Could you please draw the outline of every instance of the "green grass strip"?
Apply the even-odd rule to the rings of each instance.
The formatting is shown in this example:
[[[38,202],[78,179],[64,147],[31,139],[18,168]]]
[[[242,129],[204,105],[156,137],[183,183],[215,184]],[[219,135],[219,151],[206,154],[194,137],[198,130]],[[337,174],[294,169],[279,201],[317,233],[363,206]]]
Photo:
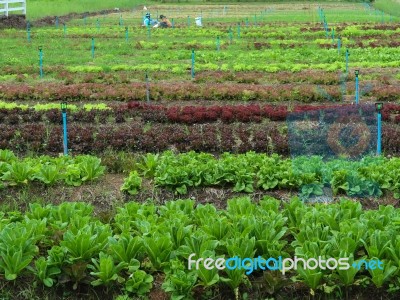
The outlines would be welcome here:
[[[400,0],[378,0],[376,1],[375,2],[374,7],[386,13],[396,16],[400,16]]]

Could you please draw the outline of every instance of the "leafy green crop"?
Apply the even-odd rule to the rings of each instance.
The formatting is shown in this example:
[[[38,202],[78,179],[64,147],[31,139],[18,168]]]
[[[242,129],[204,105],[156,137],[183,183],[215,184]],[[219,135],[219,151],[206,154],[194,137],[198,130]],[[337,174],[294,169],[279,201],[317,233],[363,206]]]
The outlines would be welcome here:
[[[134,293],[138,295],[144,295],[150,291],[153,285],[152,282],[153,282],[153,278],[154,277],[142,270],[136,270],[130,276],[125,285],[125,290],[129,292]]]
[[[48,287],[52,287],[54,283],[54,277],[62,272],[61,271],[57,266],[52,266],[52,263],[48,261],[43,257],[39,257],[35,262],[35,268],[29,267],[27,268],[32,271],[44,285]]]
[[[399,158],[366,157],[359,161],[350,161],[343,159],[335,159],[328,161],[323,161],[321,157],[297,157],[293,159],[285,159],[275,155],[269,156],[252,152],[244,154],[236,154],[224,153],[218,159],[209,154],[190,152],[176,155],[168,151],[160,155],[148,155],[142,158],[142,163],[137,165],[143,176],[154,180],[156,185],[174,190],[178,194],[186,194],[190,188],[206,186],[231,186],[233,191],[251,193],[256,188],[267,190],[280,189],[297,190],[301,198],[305,200],[312,197],[324,195],[324,188],[330,188],[334,195],[344,195],[358,197],[369,196],[378,197],[388,192],[392,192],[395,198],[400,198],[400,162]],[[136,194],[140,185],[140,178],[134,170],[125,181],[121,189],[127,191],[132,194]]]
[[[139,176],[137,172],[138,171],[132,171],[131,173],[130,171],[129,177],[125,178],[124,181],[124,182],[120,189],[122,190],[120,191],[125,191],[132,195],[134,195],[138,193],[141,188],[142,183],[142,179]]]
[[[91,181],[97,179],[102,175],[104,174],[105,168],[104,166],[101,166],[101,160],[98,158],[91,156],[82,156],[76,159],[76,160],[79,164],[79,168],[81,171],[81,178],[82,182],[89,181]]]
[[[97,254],[98,254],[107,246],[108,239],[111,235],[110,229],[108,226],[91,223],[86,224],[80,228],[72,228],[66,232],[65,232],[63,241],[61,242],[61,246],[66,250],[69,260],[69,261],[73,262],[79,260],[87,261]]]
[[[91,282],[92,286],[104,285],[108,286],[114,281],[118,280],[120,281],[124,279],[119,276],[119,272],[126,267],[127,267],[128,263],[120,262],[116,267],[114,263],[113,257],[102,252],[100,252],[99,256],[99,260],[92,258],[93,265],[89,265],[89,268],[93,270],[90,274],[97,278],[99,278]]]
[[[306,205],[298,197],[283,205],[272,197],[265,197],[255,204],[248,196],[228,200],[226,209],[220,210],[209,204],[196,206],[193,200],[170,201],[163,205],[145,204],[130,202],[119,208],[110,225],[102,223],[93,216],[93,206],[82,203],[64,203],[58,206],[31,204],[25,216],[15,212],[4,212],[0,227],[0,275],[7,280],[14,280],[27,273],[33,274],[38,281],[49,287],[72,282],[74,290],[82,283],[114,289],[115,285],[131,295],[146,295],[152,287],[155,273],[164,274],[165,278],[162,287],[174,299],[193,299],[196,285],[211,290],[222,284],[228,286],[236,296],[242,288],[260,275],[260,270],[255,270],[250,277],[245,269],[228,270],[206,269],[201,263],[198,270],[188,266],[188,257],[193,253],[195,258],[268,257],[331,258],[349,258],[350,264],[378,258],[383,264],[384,269],[351,268],[347,270],[315,269],[301,268],[287,271],[283,277],[273,273],[262,276],[270,294],[295,281],[299,281],[309,287],[312,294],[321,293],[331,293],[333,289],[347,289],[368,281],[378,288],[389,287],[393,291],[400,287],[397,277],[400,268],[398,251],[400,240],[397,234],[400,227],[400,210],[389,205],[375,210],[363,210],[361,204],[350,200],[342,200],[337,203]],[[257,156],[248,155],[248,160],[256,160]],[[42,253],[47,250],[47,257],[37,254]]]
[[[46,185],[53,185],[64,181],[67,185],[79,186],[84,182],[96,180],[105,173],[105,167],[101,165],[101,159],[88,155],[72,157],[59,157],[53,158],[48,156],[30,157],[19,159],[10,150],[0,150],[0,180],[9,186],[21,185],[25,185],[32,181],[38,181]]]
[[[56,165],[42,165],[38,173],[33,177],[36,179],[48,185],[52,185],[64,178],[64,177],[59,171]]]
[[[27,220],[22,223],[11,223],[2,228],[0,232],[0,270],[4,271],[6,280],[15,280],[20,273],[30,264],[34,257],[38,252],[38,248],[36,245],[37,241],[43,236],[46,224],[46,219],[38,221],[36,220]]]

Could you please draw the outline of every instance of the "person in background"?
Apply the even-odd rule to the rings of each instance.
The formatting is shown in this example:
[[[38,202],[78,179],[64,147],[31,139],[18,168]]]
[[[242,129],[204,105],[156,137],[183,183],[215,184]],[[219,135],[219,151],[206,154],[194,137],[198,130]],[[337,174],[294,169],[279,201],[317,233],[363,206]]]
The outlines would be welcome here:
[[[143,26],[149,26],[150,24],[150,13],[146,13],[146,14],[143,20]]]
[[[161,22],[159,23],[159,27],[164,28],[171,28],[172,26],[171,22],[170,22],[166,16],[162,15],[160,15]]]
[[[158,21],[157,20],[151,19],[151,17],[150,13],[146,13],[146,14],[143,21],[143,26],[153,26],[158,24]]]

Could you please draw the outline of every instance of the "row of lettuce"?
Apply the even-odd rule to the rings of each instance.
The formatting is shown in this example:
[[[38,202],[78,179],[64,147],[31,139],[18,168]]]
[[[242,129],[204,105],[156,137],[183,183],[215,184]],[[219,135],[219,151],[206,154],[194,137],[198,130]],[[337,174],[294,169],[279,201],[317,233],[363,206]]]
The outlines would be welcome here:
[[[195,67],[196,71],[220,70],[225,71],[257,71],[271,73],[282,71],[298,72],[304,70],[346,71],[345,47],[349,48],[351,54],[349,64],[350,68],[396,68],[400,67],[400,61],[393,59],[399,56],[398,44],[396,40],[389,42],[386,36],[384,41],[375,41],[380,36],[372,36],[364,40],[360,39],[350,42],[343,38],[342,49],[338,54],[337,39],[324,38],[321,30],[320,39],[315,39],[312,44],[288,39],[284,42],[280,39],[239,39],[232,43],[228,40],[221,40],[220,50],[217,50],[216,37],[203,41],[184,39],[179,42],[171,40],[169,35],[153,41],[142,37],[137,38],[134,44],[124,43],[115,48],[115,40],[102,37],[96,37],[96,57],[95,64],[86,64],[91,57],[90,46],[90,37],[74,40],[75,44],[71,45],[71,49],[62,56],[54,54],[68,49],[70,45],[61,43],[45,47],[43,51],[48,54],[44,60],[44,73],[48,72],[48,67],[60,67],[70,72],[84,73],[132,71],[157,72],[163,71],[181,75],[186,74],[190,79],[191,53],[194,48],[196,52]],[[21,73],[16,71],[25,65],[33,66],[36,60],[33,50],[26,50],[16,53],[6,49],[5,55],[14,55],[14,59],[7,62],[8,71],[0,75],[16,75]],[[131,49],[135,47],[135,56],[131,63],[123,58],[132,54]],[[65,65],[64,55],[68,55],[74,63]],[[116,59],[111,63],[107,57],[111,48],[112,54]],[[29,74],[37,74],[31,66]],[[8,38],[9,43],[15,39]]]
[[[331,112],[337,115],[345,113],[357,113],[357,108],[361,108],[368,119],[377,119],[375,107],[370,104],[360,104],[356,106],[344,103],[338,104],[307,105],[269,104],[254,104],[234,105],[230,104],[220,105],[173,105],[169,106],[132,101],[125,104],[115,105],[108,105],[104,103],[94,104],[86,104],[82,107],[72,104],[67,105],[68,122],[77,123],[124,123],[136,118],[146,122],[196,124],[218,122],[230,123],[235,122],[254,122],[258,123],[268,119],[272,121],[287,121],[289,114],[309,114],[313,111],[317,114]],[[60,105],[55,103],[39,104],[31,106],[0,101],[0,123],[13,125],[22,123],[37,122],[60,124],[61,120],[61,114]],[[387,122],[400,123],[400,105],[393,103],[384,103],[382,110],[382,120]]]
[[[304,83],[326,85],[337,85],[344,82],[351,83],[355,81],[355,75],[351,72],[347,74],[318,70],[313,70],[305,69],[297,72],[282,71],[274,73],[269,73],[253,71],[215,71],[209,70],[196,72],[194,79],[185,78],[195,83],[202,83],[206,82],[221,83],[227,82],[234,83],[250,83],[254,84],[269,83],[277,84],[288,83]],[[46,73],[56,79],[65,83],[66,85],[88,83],[118,84],[125,83],[132,83],[144,80],[143,71],[132,71],[110,72],[112,68],[101,70],[95,67],[91,73],[68,70],[63,66],[47,66]],[[4,84],[11,81],[16,81],[21,84],[35,78],[37,69],[36,66],[24,65],[14,69],[6,66],[0,70],[0,81]],[[382,73],[378,70],[369,70],[367,74],[362,75],[363,82],[372,80],[389,85],[396,84],[396,80],[400,79],[400,73]],[[150,81],[154,83],[161,80],[166,81],[176,79],[182,80],[182,76],[166,71],[162,71],[154,73],[149,73]],[[84,70],[91,71],[88,68]],[[35,75],[28,75],[33,73]]]
[[[222,83],[208,82],[200,84],[188,81],[170,82],[166,81],[151,83],[149,88],[150,94],[150,101],[182,101],[197,100],[216,101],[255,101],[275,103],[285,101],[294,101],[304,103],[339,102],[352,99],[355,90],[354,83],[346,83],[344,79],[341,85],[327,85],[321,86],[312,84],[300,83],[270,84],[256,84],[248,83],[234,84],[227,82]],[[144,82],[124,83],[112,85],[101,83],[86,83],[66,85],[62,83],[40,83],[32,85],[25,83],[3,83],[0,92],[0,101],[13,102],[17,100],[30,100],[40,102],[54,102],[67,101],[73,104],[82,100],[91,101],[102,101],[106,102],[115,101],[146,101],[146,86]],[[400,92],[400,87],[396,84],[362,83],[360,89],[360,103],[364,102],[363,98],[373,96],[375,101],[398,101]],[[338,74],[338,79],[344,78],[342,74]]]
[[[326,195],[325,189],[331,190],[333,195],[342,195],[362,197],[381,196],[385,193],[393,193],[395,198],[400,198],[400,158],[366,157],[359,160],[334,159],[325,161],[319,156],[309,157],[301,156],[291,159],[285,159],[276,155],[259,154],[254,152],[248,152],[244,154],[236,154],[224,153],[217,158],[211,154],[191,152],[178,154],[168,151],[161,154],[150,154],[139,156],[132,172],[125,178],[121,190],[132,195],[136,195],[141,191],[143,179],[151,181],[156,187],[165,188],[173,191],[177,194],[187,194],[189,189],[201,187],[222,187],[229,188],[236,192],[244,192],[251,193],[257,190],[280,190],[299,191],[301,196],[305,199]],[[0,150],[0,171],[2,187],[8,186],[23,185],[33,181],[41,182],[46,185],[51,185],[62,182],[68,185],[78,186],[85,182],[97,179],[104,174],[105,166],[101,166],[101,159],[91,156],[81,156],[73,157],[63,156],[55,158],[44,156],[19,159],[10,150]]]
[[[118,208],[111,222],[104,222],[93,216],[93,207],[87,204],[66,202],[58,206],[31,204],[27,212],[9,211],[0,211],[0,273],[3,277],[0,281],[15,281],[20,279],[41,284],[47,287],[72,285],[74,289],[87,285],[106,287],[109,292],[133,295],[147,295],[154,287],[155,278],[163,278],[161,288],[175,299],[193,299],[195,290],[201,287],[205,293],[217,294],[224,289],[233,299],[243,292],[250,291],[258,298],[281,294],[283,287],[295,288],[295,292],[317,294],[330,293],[339,297],[357,287],[376,287],[380,293],[394,292],[400,288],[399,274],[400,270],[400,210],[390,206],[382,206],[375,210],[363,210],[360,203],[346,200],[328,206],[320,204],[308,207],[296,198],[285,204],[266,196],[256,204],[246,197],[230,199],[225,210],[220,210],[210,204],[194,206],[194,200],[180,200],[167,202],[163,205],[130,203]],[[255,270],[248,263],[237,269],[207,269],[201,263],[198,268],[188,266],[188,257],[193,254],[192,259],[239,257],[243,258],[272,257],[294,258],[347,258],[350,265],[379,258],[382,268],[368,268],[362,263],[360,269],[308,268],[299,264],[297,270],[289,270],[284,275],[279,271]]]
[[[274,73],[287,71],[288,72],[300,72],[304,70],[316,70],[330,72],[340,72],[344,73],[346,70],[346,63],[341,60],[333,60],[330,62],[319,62],[319,57],[315,58],[316,62],[305,62],[299,63],[297,59],[303,58],[302,54],[298,54],[287,58],[288,61],[280,62],[274,62],[262,64],[257,61],[263,61],[269,56],[263,57],[255,57],[249,60],[244,57],[236,61],[217,60],[212,54],[205,58],[205,62],[200,62],[195,65],[195,72],[215,71],[232,72],[257,72]],[[178,58],[171,58],[171,62],[159,63],[160,58],[154,58],[154,61],[139,63],[132,65],[122,63],[109,66],[106,62],[99,62],[98,65],[87,65],[83,64],[65,68],[68,72],[86,74],[95,73],[112,72],[116,74],[119,72],[131,71],[142,72],[143,75],[147,71],[152,73],[163,72],[175,74],[183,77],[186,75],[185,79],[190,80],[191,76],[190,70],[191,66],[190,62],[191,52],[187,50],[186,57],[179,63],[173,62]],[[387,68],[390,75],[391,69],[400,68],[400,60],[392,60],[391,57],[400,55],[397,53],[389,53],[383,62],[378,56],[361,56],[359,62],[352,61],[347,65],[352,69],[360,68],[367,69],[372,69]],[[18,66],[9,67],[12,73],[4,79],[13,79],[17,81],[24,81],[25,73],[18,72],[23,66]],[[337,56],[337,50],[331,45],[321,45],[322,50],[330,52],[333,58]],[[264,50],[274,50],[268,48],[268,44],[263,44],[259,43],[254,46]],[[33,79],[37,79],[38,75],[33,71],[36,69],[30,68]],[[376,44],[372,44],[374,48],[369,49],[383,49]],[[278,58],[283,54],[270,55]],[[392,46],[398,47],[397,43],[392,42]],[[385,49],[397,49],[395,48],[382,48]],[[47,68],[43,68],[47,72]]]
[[[301,23],[297,24],[273,23],[273,27],[267,24],[256,26],[246,26],[246,22],[241,26],[243,37],[259,37],[281,39],[288,39],[305,40],[320,37],[324,35],[322,26],[318,24],[310,26]],[[347,39],[372,35],[376,35],[385,38],[392,35],[396,35],[400,34],[400,28],[398,23],[392,23],[378,24],[374,23],[352,24],[338,23],[334,28],[337,35]],[[214,37],[219,35],[228,34],[229,27],[225,24],[221,23],[214,23],[212,27],[196,28],[183,28],[179,27],[172,31],[166,32],[154,31],[157,36],[192,37]],[[112,26],[108,25],[100,28],[75,26],[69,26],[68,31],[69,35],[75,36],[79,35],[83,37],[91,33],[95,35],[97,34],[116,37],[125,33],[125,27]],[[36,35],[44,34],[47,36],[63,36],[63,31],[60,27],[57,31],[54,27],[48,28],[35,28]],[[6,37],[14,37],[19,30],[13,29],[8,29],[3,31]],[[145,33],[146,29],[138,26],[132,27],[128,28],[137,32]],[[164,44],[173,44],[174,40],[163,40]],[[237,27],[231,27],[233,32],[237,37]],[[254,25],[252,20],[247,25]]]
[[[311,199],[328,194],[328,196],[343,194],[350,196],[362,197],[381,196],[385,193],[393,193],[395,198],[400,198],[400,159],[396,158],[374,157],[365,157],[359,160],[335,159],[324,161],[322,157],[315,156],[311,157],[300,156],[292,159],[284,159],[276,155],[269,155],[250,152],[243,154],[237,154],[224,153],[217,158],[211,154],[190,152],[177,155],[170,151],[162,154],[147,154],[136,164],[135,168],[125,180],[121,189],[133,195],[140,191],[143,177],[153,181],[156,186],[163,187],[173,190],[177,194],[186,194],[188,190],[198,187],[232,187],[234,192],[244,192],[251,193],[258,189],[266,191],[275,189],[284,190],[299,191],[302,199]],[[327,194],[326,190],[332,191]]]
[[[348,47],[353,46],[355,41],[360,40],[367,42],[383,42],[389,39],[395,39],[399,36],[400,32],[397,24],[396,28],[381,30],[355,28],[344,30],[338,26],[334,28],[335,32],[330,28],[329,38],[326,38],[322,28],[315,27],[309,31],[291,27],[283,28],[286,32],[269,27],[268,29],[260,27],[246,28],[241,28],[240,37],[238,33],[237,26],[229,28],[192,30],[188,29],[178,29],[173,31],[167,32],[154,31],[153,35],[159,38],[153,39],[146,39],[143,33],[147,35],[147,31],[144,27],[139,31],[135,28],[132,29],[137,32],[134,46],[139,50],[152,51],[156,49],[165,51],[189,49],[193,48],[205,50],[216,50],[216,37],[220,37],[220,43],[221,49],[225,50],[231,48],[238,50],[248,50],[249,41],[266,42],[273,47],[283,47],[286,45],[293,45],[310,48],[315,47],[321,44],[337,44],[337,39],[340,35],[342,44]],[[68,37],[80,42],[79,44],[75,44],[75,50],[80,50],[85,49],[85,41],[90,37],[94,36],[97,40],[103,42],[98,44],[98,48],[102,49],[108,46],[110,42],[116,39],[125,39],[125,28],[106,28],[101,29],[70,27],[68,30]],[[43,29],[34,31],[37,38],[43,38],[39,36],[45,33],[47,38],[53,37],[58,38],[65,36],[62,31],[56,31],[52,29]],[[4,38],[14,38],[15,32],[12,30],[4,30]],[[172,36],[179,38],[177,39],[166,39]],[[124,48],[122,43],[118,48]]]
[[[53,185],[61,182],[70,186],[80,186],[82,183],[92,181],[104,174],[105,167],[101,165],[101,160],[95,156],[84,155],[72,157],[68,156],[53,157],[47,156],[19,158],[15,156],[13,152],[9,150],[0,150],[0,188],[4,188],[8,186],[12,186],[25,185],[31,182],[38,182],[47,185]]]
[[[196,124],[152,123],[134,120],[119,124],[68,124],[68,147],[74,155],[83,154],[102,155],[110,151],[116,152],[123,151],[138,153],[158,153],[166,150],[175,149],[181,152],[191,151],[217,153],[229,152],[236,153],[244,153],[250,151],[270,154],[275,153],[287,156],[297,149],[305,149],[309,153],[321,153],[322,148],[327,148],[326,143],[330,142],[340,155],[344,151],[340,145],[344,144],[354,145],[359,142],[353,139],[358,136],[363,138],[358,140],[364,144],[369,135],[371,143],[375,142],[374,134],[376,127],[372,125],[365,131],[366,137],[362,133],[363,123],[359,121],[354,126],[348,122],[339,122],[333,126],[333,130],[327,131],[333,123],[310,123],[310,125],[317,125],[324,130],[308,132],[304,135],[295,135],[288,133],[290,128],[282,122],[240,123],[227,124],[218,122],[207,124]],[[61,121],[59,125],[40,123],[31,123],[11,125],[0,124],[0,149],[9,149],[22,154],[33,152],[37,153],[55,155],[63,151],[63,135]],[[398,156],[400,152],[400,129],[400,125],[383,122],[382,127],[382,154]],[[345,131],[353,134],[350,136],[340,135],[340,139],[331,140],[340,133],[338,127],[346,125]],[[60,113],[56,112],[56,117],[60,120]],[[290,140],[294,136],[297,140]],[[309,138],[312,133],[314,138]],[[313,150],[313,146],[317,148]]]

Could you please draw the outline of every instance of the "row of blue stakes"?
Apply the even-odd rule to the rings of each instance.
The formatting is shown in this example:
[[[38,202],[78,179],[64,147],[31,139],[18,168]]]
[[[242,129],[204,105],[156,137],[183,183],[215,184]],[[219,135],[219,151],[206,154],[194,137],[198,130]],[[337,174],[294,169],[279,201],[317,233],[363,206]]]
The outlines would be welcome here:
[[[68,154],[68,141],[67,120],[67,104],[68,103],[65,102],[61,103],[62,116],[63,124],[63,151],[65,156],[69,155]],[[382,133],[381,129],[382,125],[382,113],[381,111],[383,107],[383,103],[376,103],[375,106],[376,106],[377,116],[377,155],[381,155],[381,146],[382,148],[381,141],[381,137]],[[147,101],[149,102],[149,86],[148,76],[146,72],[146,93]]]
[[[27,30],[27,38],[28,42],[31,42],[31,34],[30,25],[28,21]],[[229,38],[231,44],[233,39],[233,34],[232,27],[229,27],[228,34],[228,36]],[[129,39],[129,28],[127,27],[125,27],[125,39],[128,43]],[[239,22],[237,25],[237,37],[240,38],[240,31],[241,33],[240,26],[241,26]],[[220,49],[220,40],[219,42],[220,37],[219,36],[215,39],[217,39],[217,43],[216,41],[218,52]],[[149,26],[146,28],[148,29],[147,34],[149,38],[151,35],[151,27]],[[63,24],[64,30],[64,35],[66,38],[67,33],[66,32],[66,24]]]
[[[318,12],[320,17],[323,22],[324,27],[326,34],[327,39],[329,36],[328,24],[327,24],[323,9],[318,6]],[[267,14],[273,12],[273,9],[265,9],[260,13],[261,19],[267,16]],[[380,14],[382,17],[382,23],[384,23],[384,16],[385,16],[384,12],[374,9],[375,15]],[[27,25],[27,31],[28,41],[30,41],[30,24],[28,20]],[[120,14],[119,22],[119,26],[124,26],[124,21]],[[59,26],[59,19],[57,15],[55,18],[55,25],[57,29]],[[250,25],[249,19],[248,17],[242,22],[245,23],[246,27]],[[254,14],[254,21],[253,25],[257,27],[257,14]],[[332,41],[333,43],[335,38],[334,29],[332,29],[331,33]],[[100,22],[98,18],[96,21],[96,28],[100,30]],[[63,23],[64,32],[64,36],[66,36],[67,27],[65,23]],[[186,20],[189,27],[191,24],[191,20],[189,15]],[[364,4],[368,9],[373,10],[369,4],[365,3]],[[238,37],[240,37],[240,23],[238,23]],[[85,26],[87,23],[87,18],[85,15],[83,19]],[[128,29],[126,26],[126,38],[128,41]],[[338,39],[338,49],[340,49],[340,36]],[[174,28],[174,18],[171,19],[172,27]],[[390,20],[388,21],[393,22],[392,15],[389,14]],[[226,14],[227,7],[225,5],[224,10],[224,14]],[[157,12],[157,20],[158,18],[158,10]],[[202,11],[200,15],[202,18]]]
[[[257,21],[263,20],[268,14],[274,11],[273,9],[263,9],[257,16],[257,13],[254,14],[254,20],[253,25],[257,26]],[[250,24],[249,17],[246,17],[246,19],[242,22],[247,26],[251,25]],[[122,15],[120,15],[119,22],[119,26],[124,26],[124,21],[122,17]],[[59,28],[59,19],[57,15],[55,18],[55,24],[56,28]],[[191,27],[191,18],[189,15],[187,18],[187,25]],[[98,18],[96,21],[96,26],[99,30],[100,26],[100,22]],[[87,18],[85,15],[83,18],[84,25],[87,25]],[[172,17],[171,22],[173,26],[174,24],[174,20]],[[200,12],[200,18],[203,18],[202,12]],[[157,10],[157,15],[156,19],[158,19],[158,12]],[[65,23],[62,24],[65,26]],[[143,16],[142,14],[142,18],[143,20]]]
[[[63,147],[64,155],[67,156],[68,154],[68,143],[67,120],[67,105],[64,101],[61,105],[63,125]],[[42,47],[39,47],[40,76],[42,78],[43,76],[43,52]],[[150,101],[150,97],[149,80],[147,71],[145,76],[146,84],[146,97],[148,104]],[[195,54],[193,49],[192,51],[192,66],[191,70],[192,78],[194,78],[194,68]],[[92,56],[94,59],[94,38],[92,38]],[[28,21],[28,29],[27,27],[28,35],[28,40],[30,40],[30,27]],[[126,26],[126,38],[128,41],[128,29]],[[64,34],[66,34],[66,26],[64,23]],[[219,37],[217,37],[218,49],[219,51]],[[58,16],[55,23],[58,28]],[[120,17],[120,25],[124,25],[122,20]],[[231,27],[229,31],[231,36],[232,34]],[[240,31],[238,31],[238,36],[240,36]],[[86,23],[86,16],[85,18],[85,25]],[[226,10],[226,7],[223,9]]]
[[[39,50],[39,60],[40,76],[42,79],[43,75],[43,55],[42,48],[40,45]],[[192,52],[192,63],[191,74],[193,80],[195,73],[194,68],[195,58],[194,49]],[[95,40],[92,36],[91,51],[92,57],[94,60],[95,52]],[[228,34],[229,38],[231,44],[233,39],[233,34],[232,27],[229,27]],[[220,38],[221,37],[217,36],[216,41],[216,46],[218,52],[220,49]],[[28,42],[30,42],[30,24],[28,20],[27,25]],[[129,34],[128,27],[125,27],[125,36],[127,42],[129,38]],[[240,23],[238,23],[237,26],[237,37],[240,38]],[[66,35],[66,25],[64,22],[64,35]],[[150,26],[148,26],[148,36],[150,36]],[[58,17],[56,17],[56,26],[58,26]],[[249,26],[248,19],[246,19],[246,26]],[[264,11],[267,12],[265,13],[270,12],[273,10],[269,9]],[[256,20],[256,15],[254,25],[257,25]],[[98,21],[97,19],[97,22],[99,25]]]
[[[39,47],[39,58],[40,76],[42,79],[43,75],[43,56],[42,47]],[[319,13],[321,20],[323,20],[325,30],[328,31],[328,28],[325,16],[322,9],[318,8]],[[356,71],[356,93],[355,100],[358,105],[359,100],[358,77],[358,71]],[[192,52],[192,65],[191,72],[192,78],[194,78],[195,72],[194,73],[195,54],[193,49]],[[345,53],[346,67],[346,74],[348,74],[349,55],[350,55],[349,51],[347,48]],[[92,59],[95,55],[95,41],[93,37],[91,47]],[[217,51],[221,50],[220,49],[220,38],[219,35],[216,39],[216,43]],[[228,32],[230,41],[232,42],[233,36],[232,28],[230,27]],[[341,40],[339,36],[338,41],[338,52],[340,55],[341,45]],[[126,39],[128,39],[128,29],[126,26]],[[238,27],[238,37],[240,37],[240,27]],[[240,24],[237,25],[240,26]],[[334,31],[333,32],[334,35]]]
[[[318,12],[320,19],[323,24],[323,25],[325,32],[326,38],[329,38],[329,29],[328,25],[324,11],[321,7],[318,7]],[[359,77],[359,70],[355,70],[355,101],[357,105],[359,102],[359,80],[358,75]],[[345,53],[346,67],[346,78],[349,70],[348,64],[349,66],[349,57],[350,53],[348,49],[347,48]],[[341,39],[339,35],[337,43],[338,54],[340,54],[341,50]],[[332,43],[334,43],[335,36],[334,35],[334,30],[332,27],[331,33]]]
[[[64,154],[67,155],[68,153],[67,140],[66,117],[66,108],[63,111],[63,123],[65,123],[64,130]],[[379,155],[381,152],[380,140],[381,133],[380,135],[381,129],[380,131],[381,125],[381,117],[380,110],[378,110],[378,149],[377,151]],[[355,71],[356,81],[356,89],[355,96],[356,104],[360,103],[359,102],[359,78],[358,80],[359,71],[357,70]],[[43,78],[43,52],[42,47],[39,47],[39,55],[40,73],[40,77]],[[146,78],[146,96],[147,102],[150,102],[150,96],[148,75],[146,71],[145,80]],[[193,79],[195,75],[194,67],[195,61],[195,53],[193,49],[191,57],[192,61],[191,70],[191,75]],[[323,10],[319,8],[320,16],[324,23],[324,28],[327,33],[328,28],[325,16],[324,15]],[[346,74],[348,74],[348,65],[349,53],[348,49],[346,49]],[[92,38],[92,56],[94,59],[94,38]],[[219,37],[217,37],[217,50],[219,50]],[[340,54],[340,43],[338,43],[338,50]],[[230,37],[232,36],[232,32],[230,27],[229,33],[230,31]],[[64,26],[65,29],[65,23]]]
[[[40,60],[39,58],[40,68],[40,77],[43,77],[43,55],[41,47],[39,47],[39,54]],[[92,39],[92,45],[91,49],[92,57],[93,59],[95,55],[95,42],[93,37]],[[194,71],[194,49],[192,52],[192,69],[191,73],[193,79],[195,74]],[[346,51],[346,75],[348,72],[349,52],[347,48]],[[230,26],[228,33],[229,39],[231,43],[233,39],[233,32],[231,27]],[[220,49],[220,38],[221,37],[217,36],[216,41],[216,46],[218,52]],[[129,37],[128,27],[126,27],[125,29],[126,37],[127,42]],[[28,41],[30,41],[30,26],[28,21]],[[338,43],[338,51],[340,55],[341,42],[340,44],[340,38],[339,36]],[[240,22],[238,25],[238,31],[237,35],[239,39],[240,37]],[[323,26],[327,27],[326,21],[325,21]],[[356,101],[358,104],[358,96],[356,96]],[[150,32],[150,27],[148,27],[148,31]],[[320,13],[321,17],[322,19],[322,15]],[[64,23],[64,27],[65,29],[65,25]],[[357,78],[358,80],[358,75]]]
[[[377,117],[377,155],[381,155],[381,128],[382,118],[381,111],[383,107],[383,103],[376,103]],[[324,28],[325,32],[326,38],[329,38],[329,29],[325,14],[324,15],[324,10],[318,7],[318,12],[319,16]],[[359,70],[355,70],[355,104],[358,105],[359,103]],[[346,61],[346,70],[345,77],[347,77],[348,73],[349,54],[349,50],[347,48],[345,53]],[[338,53],[340,54],[341,44],[341,39],[339,36],[337,45],[338,49]],[[334,44],[334,29],[332,27],[331,35],[332,41]],[[384,15],[382,11],[382,23],[384,22],[383,19]],[[371,9],[372,9],[369,4],[364,3]]]
[[[273,12],[273,9],[266,9],[260,13],[259,18],[261,15],[261,19],[262,19],[267,16],[267,14]],[[29,43],[31,39],[31,28],[29,20],[27,23],[27,37]],[[119,23],[119,27],[124,25],[124,21],[122,17],[122,15],[120,15]],[[56,28],[59,28],[59,19],[57,15],[55,18],[55,24]],[[245,23],[246,27],[250,26],[250,22],[248,17],[242,22]],[[63,22],[64,36],[68,35],[67,34],[67,25]],[[125,27],[126,39],[127,41],[129,38],[128,27]],[[257,14],[255,14],[254,17],[254,21],[253,26],[257,26]],[[96,28],[100,30],[100,22],[98,18],[96,21]],[[189,15],[187,18],[187,23],[189,27],[191,24],[191,20]],[[240,38],[240,23],[238,23],[238,29],[237,27],[238,34],[238,38]],[[85,15],[83,19],[85,26],[87,23],[87,18]],[[172,28],[174,28],[174,20],[172,17],[171,21],[172,25]],[[150,37],[150,28],[149,26],[148,34]],[[230,30],[231,32],[231,27]]]
[[[68,144],[67,121],[67,107],[66,103],[62,103],[61,106],[62,110],[63,130],[63,137],[64,155],[68,155]],[[381,126],[382,122],[381,109],[383,108],[383,104],[381,103],[377,103],[376,108],[377,106],[377,154],[381,156]],[[147,71],[145,76],[146,86],[146,98],[148,105],[150,102],[150,87],[148,74]],[[192,77],[194,77],[194,50],[192,50],[192,70],[191,68]],[[358,74],[357,77],[355,78],[358,78]]]

